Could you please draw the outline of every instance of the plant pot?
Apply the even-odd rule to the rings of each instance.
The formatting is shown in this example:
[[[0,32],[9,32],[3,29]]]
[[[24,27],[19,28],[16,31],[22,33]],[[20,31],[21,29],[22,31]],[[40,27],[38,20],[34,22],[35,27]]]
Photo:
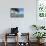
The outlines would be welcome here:
[[[39,44],[43,43],[45,39],[37,39],[37,41]]]
[[[37,39],[37,43],[40,43],[40,39]]]

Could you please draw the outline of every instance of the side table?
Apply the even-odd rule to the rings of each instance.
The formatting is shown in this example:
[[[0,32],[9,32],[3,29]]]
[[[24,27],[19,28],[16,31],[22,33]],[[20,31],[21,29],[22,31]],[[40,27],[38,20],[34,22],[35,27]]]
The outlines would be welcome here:
[[[12,36],[16,36],[16,40],[15,38],[16,42],[16,45],[14,46],[18,46],[18,33],[13,34],[7,33],[5,35],[5,46],[7,46],[8,42],[7,41],[8,36],[7,38],[8,35],[9,37]]]

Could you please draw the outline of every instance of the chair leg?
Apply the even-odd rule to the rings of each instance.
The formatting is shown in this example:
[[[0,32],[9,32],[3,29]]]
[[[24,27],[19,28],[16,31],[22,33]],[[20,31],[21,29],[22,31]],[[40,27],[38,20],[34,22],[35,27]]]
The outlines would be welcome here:
[[[17,46],[18,46],[18,33],[17,35]]]
[[[5,46],[7,46],[7,41],[4,42]]]

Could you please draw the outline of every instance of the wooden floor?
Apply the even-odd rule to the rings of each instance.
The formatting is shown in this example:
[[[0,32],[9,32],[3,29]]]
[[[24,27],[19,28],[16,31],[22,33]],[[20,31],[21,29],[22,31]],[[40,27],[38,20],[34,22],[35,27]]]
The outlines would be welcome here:
[[[37,43],[32,42],[31,44],[30,42],[30,46],[37,46]],[[11,43],[13,42],[7,44],[9,45],[6,46],[15,46],[15,43]],[[4,45],[3,41],[2,44],[0,41],[0,46],[4,46]],[[42,46],[46,46],[46,43],[42,44],[44,45],[40,45]],[[25,46],[25,45],[24,44],[24,46]]]

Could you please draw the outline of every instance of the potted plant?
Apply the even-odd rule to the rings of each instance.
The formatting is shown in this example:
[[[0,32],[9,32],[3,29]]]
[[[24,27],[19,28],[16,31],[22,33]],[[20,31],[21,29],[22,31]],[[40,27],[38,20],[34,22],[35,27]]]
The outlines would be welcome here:
[[[45,34],[46,34],[45,32],[36,32],[33,34],[37,39],[38,43],[42,43],[39,41],[43,38],[46,38],[43,36],[46,36]]]

